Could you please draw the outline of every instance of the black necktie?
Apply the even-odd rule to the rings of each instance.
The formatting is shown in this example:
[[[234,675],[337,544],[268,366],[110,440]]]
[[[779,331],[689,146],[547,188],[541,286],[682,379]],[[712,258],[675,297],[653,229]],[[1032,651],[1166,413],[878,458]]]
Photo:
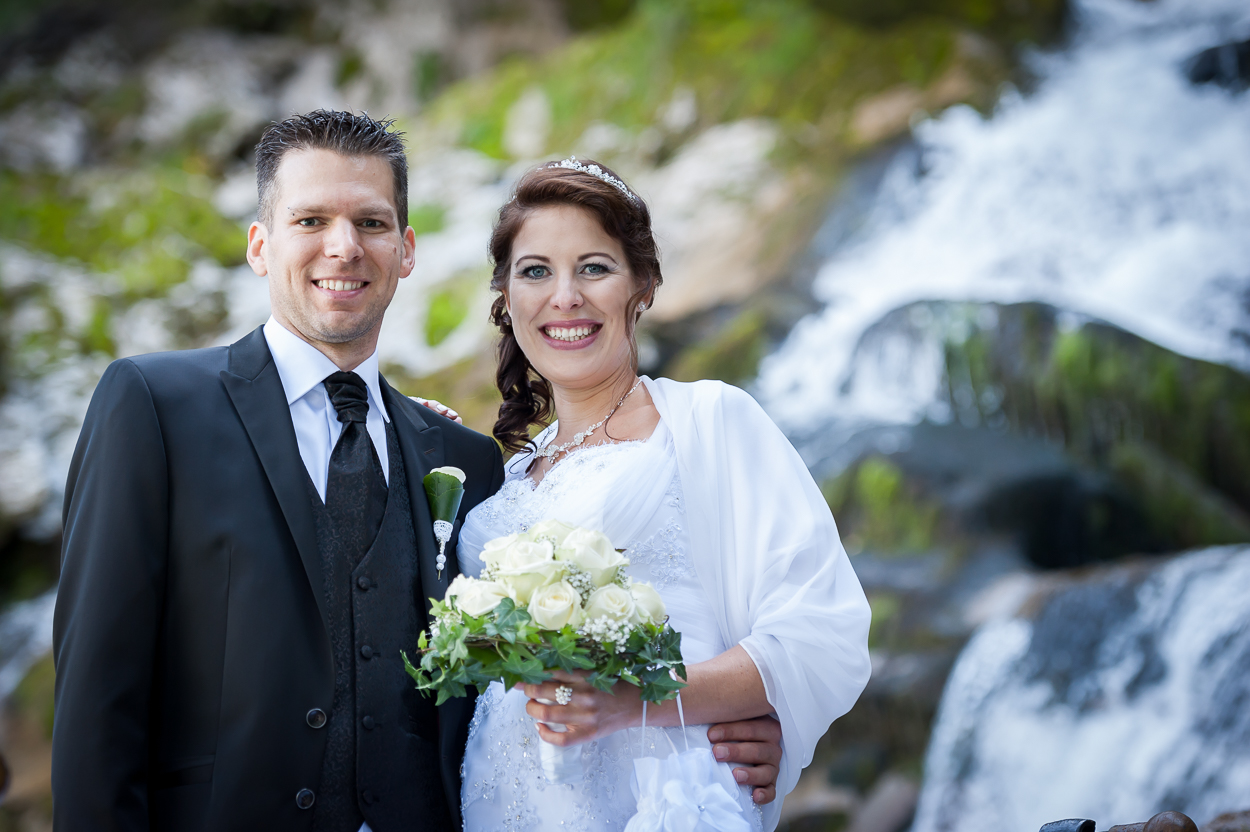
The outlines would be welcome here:
[[[368,410],[367,387],[362,378],[353,372],[335,372],[323,382],[343,429],[330,457],[325,496],[325,502],[338,550],[350,556],[353,565],[359,562],[376,537],[386,507],[387,487],[381,464],[366,427]]]

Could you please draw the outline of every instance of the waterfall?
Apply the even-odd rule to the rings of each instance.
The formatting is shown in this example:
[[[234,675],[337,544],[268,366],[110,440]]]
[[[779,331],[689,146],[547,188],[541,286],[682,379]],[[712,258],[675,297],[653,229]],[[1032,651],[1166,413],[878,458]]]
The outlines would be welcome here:
[[[966,829],[1030,830],[1062,817],[1096,818],[1100,828],[1143,820],[1162,810],[1180,810],[1203,824],[1219,813],[1250,807],[1250,605],[1250,547],[1229,547],[1182,555],[1158,567],[1126,566],[1054,590],[1033,619],[1014,618],[983,625],[966,647],[949,677],[929,748],[924,786],[912,832]]]
[[[858,236],[840,247],[819,270],[813,289],[823,309],[800,322],[777,352],[763,363],[757,389],[766,408],[796,440],[821,433],[833,445],[863,427],[949,420],[940,400],[943,331],[935,324],[919,339],[914,326],[880,330],[889,313],[919,301],[1044,302],[1065,310],[1070,319],[1099,318],[1183,354],[1250,369],[1250,99],[1216,86],[1192,86],[1184,71],[1185,60],[1206,47],[1250,36],[1250,6],[1243,0],[1073,0],[1076,27],[1065,50],[1028,59],[1038,84],[1029,96],[1009,92],[989,119],[963,106],[916,126],[913,147],[898,155],[885,177]]]

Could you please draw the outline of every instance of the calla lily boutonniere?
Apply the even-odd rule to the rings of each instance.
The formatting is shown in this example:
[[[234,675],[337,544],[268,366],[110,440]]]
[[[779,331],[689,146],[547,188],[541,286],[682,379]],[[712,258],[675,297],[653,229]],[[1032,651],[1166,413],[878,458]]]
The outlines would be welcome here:
[[[466,476],[462,470],[452,465],[433,469],[422,479],[433,520],[433,529],[435,537],[439,543],[439,552],[436,559],[437,574],[440,579],[446,562],[445,548],[451,537],[454,521],[458,513],[464,492],[463,484]]]

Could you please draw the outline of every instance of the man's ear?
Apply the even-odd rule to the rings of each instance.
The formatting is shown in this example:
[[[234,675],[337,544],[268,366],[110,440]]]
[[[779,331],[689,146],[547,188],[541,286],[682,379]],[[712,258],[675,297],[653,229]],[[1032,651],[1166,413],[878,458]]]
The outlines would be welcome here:
[[[415,265],[415,233],[412,227],[408,225],[403,234],[403,256],[401,262],[400,278],[405,278],[410,275]]]
[[[265,226],[258,222],[253,222],[248,229],[246,256],[248,262],[255,274],[263,277],[267,276],[268,268],[266,259],[268,231]]]

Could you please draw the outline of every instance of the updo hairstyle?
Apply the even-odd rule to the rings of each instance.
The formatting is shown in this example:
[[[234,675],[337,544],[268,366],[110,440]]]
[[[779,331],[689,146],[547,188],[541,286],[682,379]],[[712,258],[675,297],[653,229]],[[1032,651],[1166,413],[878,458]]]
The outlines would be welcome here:
[[[650,212],[640,197],[627,195],[621,189],[587,172],[548,165],[528,172],[518,182],[513,199],[501,207],[490,241],[490,255],[493,266],[491,289],[498,293],[491,309],[491,320],[500,330],[496,384],[503,398],[492,434],[508,452],[519,452],[530,442],[529,426],[548,424],[554,415],[554,403],[550,384],[534,369],[517,342],[503,292],[510,276],[512,244],[526,219],[538,208],[573,205],[588,211],[597,218],[604,231],[620,243],[637,287],[624,310],[635,371],[637,367],[637,348],[633,333],[639,316],[638,303],[646,299],[650,305],[662,278],[657,247],[652,234]],[[620,181],[614,172],[599,163],[602,172]],[[586,167],[599,164],[590,160],[580,160]]]

